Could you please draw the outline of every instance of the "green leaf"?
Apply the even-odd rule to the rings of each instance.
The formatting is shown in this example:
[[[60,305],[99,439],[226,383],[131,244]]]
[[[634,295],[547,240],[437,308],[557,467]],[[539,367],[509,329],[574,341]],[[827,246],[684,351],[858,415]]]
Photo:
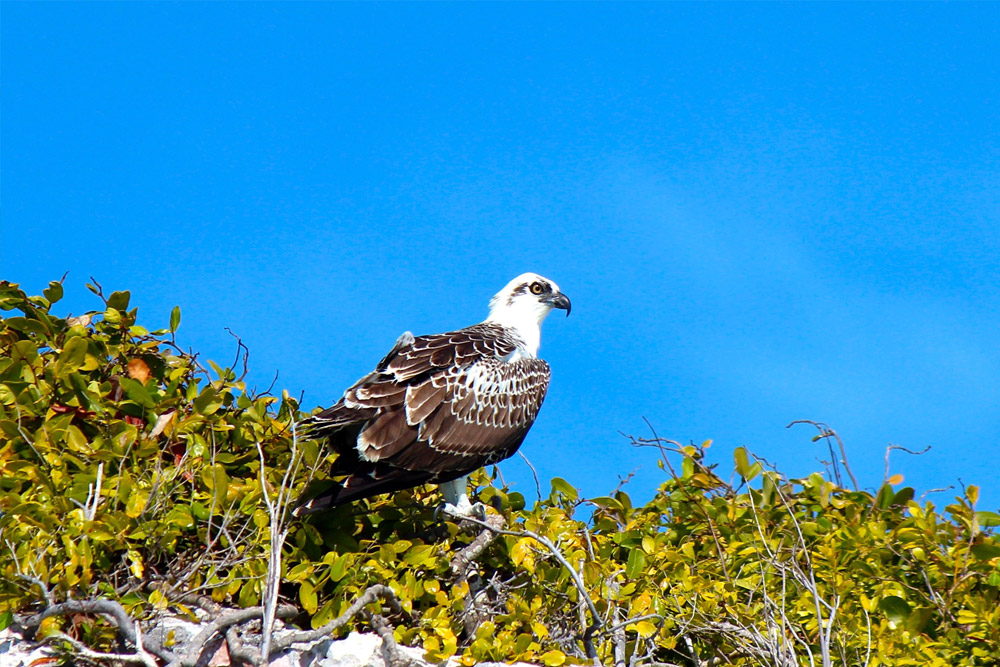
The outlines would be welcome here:
[[[206,487],[211,491],[217,504],[225,502],[228,490],[229,480],[225,468],[220,463],[213,466],[209,465],[202,468],[201,473],[201,478]]]
[[[62,284],[57,281],[51,281],[48,288],[43,290],[43,295],[52,305],[62,299],[64,293]]]
[[[334,616],[334,604],[332,600],[326,602],[311,619],[310,623],[312,628],[318,628],[327,624]]]
[[[123,392],[128,399],[146,408],[154,408],[156,404],[144,385],[137,380],[130,378],[122,378],[120,382]]]
[[[211,514],[208,508],[200,502],[191,502],[191,514],[199,520],[204,521],[208,519]]]
[[[119,311],[123,311],[127,310],[130,299],[130,291],[116,291],[111,294],[107,301],[107,308],[113,308]]]
[[[139,517],[144,509],[149,498],[149,491],[138,487],[134,487],[128,499],[125,512],[128,517],[135,518]]]
[[[734,460],[737,473],[741,475],[746,480],[750,466],[746,449],[743,447],[738,447],[734,449]]]
[[[314,571],[314,564],[310,562],[305,562],[299,564],[288,571],[284,578],[287,581],[295,582],[302,580]]]
[[[4,324],[14,330],[26,333],[43,334],[48,333],[44,324],[38,320],[25,318],[26,317],[15,316],[4,319]]]
[[[304,581],[300,584],[299,595],[299,599],[306,612],[310,614],[315,613],[318,605],[317,596],[313,585],[309,581]]]
[[[93,450],[88,445],[87,439],[82,432],[77,426],[71,424],[67,429],[66,434],[66,442],[69,448],[73,451],[84,454],[91,454]]]
[[[769,473],[763,475],[761,491],[761,502],[762,506],[766,507],[770,506],[776,489],[776,487],[773,473]]]
[[[917,608],[911,613],[906,621],[905,626],[908,631],[914,634],[918,634],[922,632],[934,615],[934,611],[929,608]]]
[[[540,656],[542,663],[548,667],[559,667],[566,662],[566,656],[563,652],[556,650],[551,650]]]
[[[561,494],[572,501],[578,499],[578,490],[568,482],[562,478],[556,477],[551,480],[553,492]]]
[[[510,509],[515,512],[523,510],[526,506],[526,502],[523,494],[515,491],[507,494],[507,499],[510,504]]]
[[[891,505],[898,506],[906,505],[915,496],[915,491],[913,487],[904,487],[897,492],[892,498]]]
[[[260,597],[256,586],[257,582],[252,581],[248,581],[241,586],[238,598],[239,605],[242,607],[254,606],[259,603]]]
[[[887,509],[891,506],[893,498],[895,494],[891,485],[887,484],[883,484],[878,493],[874,501],[874,506],[883,509]]]
[[[1000,514],[988,511],[977,511],[975,514],[975,518],[981,527],[991,527],[1000,526]]]
[[[172,310],[170,314],[169,326],[169,330],[172,334],[178,330],[181,319],[181,310],[179,306],[175,306]]]
[[[641,548],[635,548],[630,550],[625,572],[627,577],[635,579],[639,577],[643,572],[646,565],[646,558]]]
[[[54,367],[54,372],[58,376],[76,371],[84,362],[88,348],[88,341],[86,337],[80,336],[75,336],[67,340],[62,350]]]
[[[635,628],[638,634],[642,637],[650,637],[656,633],[657,627],[651,620],[645,619],[635,624]]]
[[[600,507],[616,510],[623,510],[624,508],[620,502],[614,498],[606,496],[590,498],[589,502]]]
[[[184,528],[190,528],[194,526],[194,522],[191,511],[188,507],[179,504],[171,509],[166,516],[166,521],[179,527]]]
[[[974,557],[980,560],[990,560],[999,556],[1000,556],[1000,546],[992,544],[977,544],[972,546],[970,550]]]
[[[193,402],[194,409],[201,414],[208,415],[214,414],[222,405],[221,401],[215,401],[217,394],[216,388],[207,385]]]
[[[342,554],[331,564],[329,572],[330,580],[337,582],[344,578],[348,570],[350,564],[353,559],[351,554]],[[423,558],[416,562],[410,562],[405,556],[403,561],[413,565],[417,565],[426,562],[427,558]],[[405,555],[408,557],[414,552],[412,550]],[[433,549],[433,547],[428,547],[428,549]]]
[[[905,622],[911,612],[910,606],[903,598],[896,596],[888,596],[881,599],[879,603],[879,607],[885,613],[887,618],[894,624],[900,624]]]

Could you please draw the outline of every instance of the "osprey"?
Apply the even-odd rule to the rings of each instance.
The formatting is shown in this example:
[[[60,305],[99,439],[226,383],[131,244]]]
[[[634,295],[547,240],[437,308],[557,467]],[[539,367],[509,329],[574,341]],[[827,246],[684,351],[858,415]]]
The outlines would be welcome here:
[[[570,312],[571,302],[552,281],[530,272],[512,280],[490,300],[490,314],[484,322],[456,331],[416,337],[406,331],[375,369],[346,390],[339,402],[313,416],[308,426],[313,436],[327,437],[338,456],[330,475],[341,480],[319,495],[298,505],[295,515],[309,514],[349,502],[428,483],[438,483],[452,512],[468,515],[473,509],[467,495],[466,476],[479,468],[506,459],[516,452],[538,414],[549,383],[549,364],[537,358],[541,323],[554,307]]]

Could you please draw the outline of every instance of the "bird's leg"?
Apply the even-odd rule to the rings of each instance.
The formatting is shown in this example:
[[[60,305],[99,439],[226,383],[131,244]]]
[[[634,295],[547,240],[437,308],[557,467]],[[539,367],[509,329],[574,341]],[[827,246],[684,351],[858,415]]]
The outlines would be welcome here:
[[[467,491],[467,484],[468,476],[464,476],[455,480],[439,484],[439,488],[444,496],[446,502],[440,510],[457,517],[473,517],[481,520],[485,518],[485,507],[480,503],[471,503]]]

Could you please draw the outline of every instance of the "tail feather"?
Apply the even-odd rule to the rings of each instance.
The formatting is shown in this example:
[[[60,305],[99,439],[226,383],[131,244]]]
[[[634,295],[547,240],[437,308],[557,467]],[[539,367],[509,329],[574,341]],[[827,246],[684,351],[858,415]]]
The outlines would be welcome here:
[[[371,466],[366,470],[357,470],[342,482],[337,482],[314,497],[305,500],[301,499],[292,513],[296,516],[302,516],[327,510],[340,505],[386,493],[414,487],[433,480],[434,473],[422,471],[410,471],[399,468],[391,468],[387,466]]]

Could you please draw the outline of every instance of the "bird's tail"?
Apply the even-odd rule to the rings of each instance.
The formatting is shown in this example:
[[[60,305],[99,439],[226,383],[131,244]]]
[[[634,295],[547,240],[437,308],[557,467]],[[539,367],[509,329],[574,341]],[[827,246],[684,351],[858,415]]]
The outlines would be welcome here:
[[[340,482],[336,482],[313,497],[300,500],[292,513],[296,516],[303,516],[327,510],[340,505],[386,493],[402,490],[436,480],[433,472],[413,471],[376,465],[364,470],[358,470]]]

